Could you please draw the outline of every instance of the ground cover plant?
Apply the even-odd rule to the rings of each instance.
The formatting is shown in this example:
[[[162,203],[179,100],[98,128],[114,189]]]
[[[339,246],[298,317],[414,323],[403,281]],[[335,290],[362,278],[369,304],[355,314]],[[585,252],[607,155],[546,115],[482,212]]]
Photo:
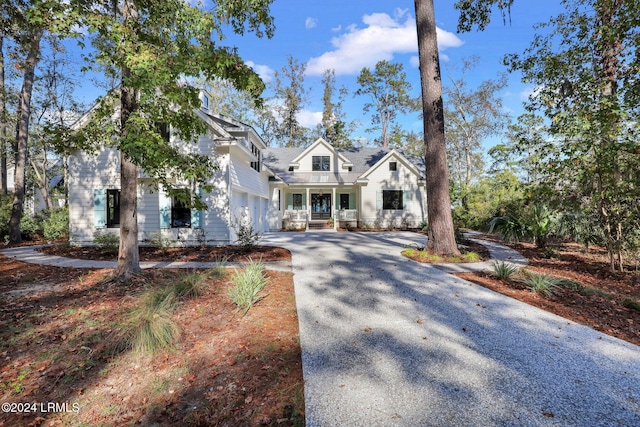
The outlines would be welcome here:
[[[489,252],[485,247],[478,243],[469,240],[465,240],[463,245],[459,245],[461,253],[461,256],[443,256],[434,254],[428,251],[423,247],[413,247],[405,248],[401,253],[402,255],[418,262],[431,263],[464,263],[484,261],[489,259]]]
[[[513,264],[495,262],[492,271],[481,273],[462,273],[457,276],[577,322],[591,327],[606,334],[614,336],[640,346],[640,272],[631,264],[626,266],[626,272],[610,272],[609,259],[606,249],[591,246],[588,251],[581,244],[552,242],[548,243],[548,248],[540,248],[532,243],[506,243],[495,236],[485,235],[484,239],[495,240],[502,244],[510,246],[525,256],[530,262],[523,271],[517,268],[513,272],[508,266]]]
[[[0,413],[0,425],[64,425],[75,426],[110,425],[228,425],[304,425],[304,400],[297,318],[291,273],[266,271],[265,296],[243,318],[228,295],[233,270],[227,276],[218,269],[194,271],[154,269],[122,286],[108,281],[109,270],[86,270],[25,264],[0,255],[0,384],[0,403],[35,402],[68,403],[68,412]],[[146,345],[135,344],[134,332],[154,330],[150,324],[157,318],[162,318],[160,330],[168,323],[169,339],[150,346],[148,336],[140,341]]]

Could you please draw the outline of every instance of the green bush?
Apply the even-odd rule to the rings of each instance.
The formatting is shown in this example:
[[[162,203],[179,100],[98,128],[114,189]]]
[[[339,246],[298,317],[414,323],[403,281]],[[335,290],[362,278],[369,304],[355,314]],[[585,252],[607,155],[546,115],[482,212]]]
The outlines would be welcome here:
[[[47,216],[43,222],[43,235],[46,240],[51,241],[64,239],[68,239],[69,235],[69,215],[68,208],[54,208],[48,212]]]
[[[112,233],[105,230],[98,230],[94,235],[93,243],[100,248],[103,254],[115,254],[118,252],[120,240],[119,233]]]
[[[20,230],[22,238],[26,240],[37,240],[43,237],[44,233],[44,216],[41,214],[35,214],[25,213],[21,219],[20,226]]]
[[[8,235],[8,224],[11,216],[12,202],[12,195],[0,195],[0,239],[1,237],[3,242]]]
[[[233,284],[229,289],[229,295],[231,299],[238,307],[238,309],[243,311],[243,317],[247,313],[252,306],[263,298],[259,294],[267,284],[267,278],[265,274],[263,262],[250,261],[243,271],[236,272],[232,278]]]
[[[174,245],[177,242],[169,237],[164,237],[159,231],[158,233],[154,233],[144,240],[149,243],[154,247],[160,248],[163,253],[166,253],[166,250]]]
[[[235,229],[237,236],[236,242],[240,249],[244,251],[249,251],[257,245],[262,236],[258,233],[256,233],[253,227],[253,224],[242,221],[238,221],[236,225]]]

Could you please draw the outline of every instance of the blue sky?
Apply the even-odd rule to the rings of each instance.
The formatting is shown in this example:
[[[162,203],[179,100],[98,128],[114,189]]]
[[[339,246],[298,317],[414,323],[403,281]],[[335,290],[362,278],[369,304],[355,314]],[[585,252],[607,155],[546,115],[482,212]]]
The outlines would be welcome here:
[[[373,68],[377,62],[383,59],[403,64],[416,96],[421,91],[417,63],[417,48],[414,5],[413,1],[351,0],[325,0],[321,1],[297,0],[276,0],[272,7],[276,30],[273,39],[258,39],[251,34],[241,37],[231,36],[224,42],[238,46],[240,55],[254,67],[267,81],[272,78],[273,72],[286,64],[288,54],[307,64],[306,83],[311,89],[310,98],[300,119],[308,127],[320,120],[322,107],[321,99],[322,95],[321,75],[324,69],[335,68],[338,85],[346,85],[352,94],[357,88],[356,77],[363,67]],[[454,0],[436,0],[435,4],[441,60],[444,71],[450,65],[460,64],[462,59],[477,55],[480,59],[479,66],[468,76],[469,84],[474,85],[488,78],[495,78],[498,72],[506,71],[500,60],[505,54],[522,52],[528,46],[534,35],[533,25],[546,20],[560,11],[560,0],[517,0],[511,9],[511,24],[504,25],[500,14],[496,13],[490,26],[484,32],[456,33],[458,13],[453,6]],[[522,101],[533,88],[521,84],[519,74],[511,74],[509,78],[509,85],[502,94],[506,109],[514,115],[522,113]],[[364,132],[364,127],[368,126],[370,118],[361,111],[366,99],[349,97],[346,103],[348,117],[363,122],[357,134],[370,138],[375,136]],[[423,128],[416,114],[403,119],[403,126],[418,131]]]
[[[332,68],[336,71],[338,85],[346,85],[352,94],[357,88],[356,77],[363,67],[373,68],[378,61],[385,60],[403,63],[415,96],[420,93],[420,83],[417,65],[417,44],[414,5],[413,1],[353,0],[275,0],[271,9],[276,28],[273,39],[258,39],[251,32],[241,37],[231,34],[221,44],[236,46],[241,57],[246,61],[268,82],[273,76],[273,72],[282,68],[286,64],[288,55],[307,63],[306,84],[311,89],[308,102],[299,118],[304,125],[312,126],[320,120],[322,108],[322,94],[321,75],[324,69]],[[469,86],[473,86],[488,78],[495,78],[498,72],[506,71],[500,60],[505,54],[522,52],[528,46],[534,35],[533,25],[556,15],[561,9],[560,0],[517,0],[511,9],[511,24],[504,25],[500,14],[496,13],[491,24],[484,32],[456,33],[458,13],[453,6],[455,0],[435,0],[436,20],[439,32],[441,63],[445,72],[449,65],[459,65],[462,59],[477,55],[481,62],[468,77]],[[534,88],[521,84],[519,74],[510,74],[508,87],[501,93],[506,109],[515,116],[522,112],[522,101]],[[371,119],[361,111],[366,98],[349,96],[344,105],[349,119],[357,119],[362,123],[356,135],[373,139],[375,135],[363,133]],[[418,114],[401,119],[405,128],[417,131],[422,129]],[[92,99],[85,99],[88,105]]]

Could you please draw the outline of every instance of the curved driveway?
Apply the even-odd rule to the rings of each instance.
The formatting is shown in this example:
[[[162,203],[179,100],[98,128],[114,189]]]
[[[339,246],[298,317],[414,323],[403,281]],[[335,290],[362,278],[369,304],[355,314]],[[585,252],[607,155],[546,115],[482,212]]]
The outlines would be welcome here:
[[[640,426],[640,347],[619,340],[457,278],[433,267],[408,260],[399,254],[404,244],[423,241],[424,237],[411,233],[274,233],[266,235],[261,243],[283,246],[291,250],[303,357],[307,426],[616,426]]]

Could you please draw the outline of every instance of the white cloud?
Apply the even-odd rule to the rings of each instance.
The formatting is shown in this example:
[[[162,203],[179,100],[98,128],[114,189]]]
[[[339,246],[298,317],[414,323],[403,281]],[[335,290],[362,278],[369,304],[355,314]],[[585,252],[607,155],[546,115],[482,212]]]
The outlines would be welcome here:
[[[331,42],[335,49],[309,60],[307,64],[307,75],[320,75],[327,69],[334,69],[337,74],[356,74],[364,67],[370,67],[381,60],[392,60],[394,54],[417,53],[417,41],[415,20],[411,17],[407,17],[403,22],[399,19],[408,13],[406,9],[396,9],[394,18],[384,13],[375,13],[363,16],[362,21],[366,26],[361,28],[354,24],[348,26],[343,34],[333,38]],[[442,50],[451,47],[459,47],[463,42],[454,34],[438,28],[437,30],[439,49]]]
[[[535,97],[539,92],[541,88],[536,88],[529,86],[520,91],[519,96],[520,100],[524,101],[528,101],[531,97]]]
[[[274,74],[274,70],[266,65],[262,65],[256,64],[252,61],[246,61],[246,65],[252,68],[261,78],[266,84],[271,81]]]
[[[296,118],[302,126],[312,128],[314,127],[322,121],[322,117],[323,113],[321,112],[316,112],[308,110],[303,110],[296,114]]]
[[[316,27],[318,22],[317,18],[307,17],[305,21],[305,28],[307,29],[311,29]]]

